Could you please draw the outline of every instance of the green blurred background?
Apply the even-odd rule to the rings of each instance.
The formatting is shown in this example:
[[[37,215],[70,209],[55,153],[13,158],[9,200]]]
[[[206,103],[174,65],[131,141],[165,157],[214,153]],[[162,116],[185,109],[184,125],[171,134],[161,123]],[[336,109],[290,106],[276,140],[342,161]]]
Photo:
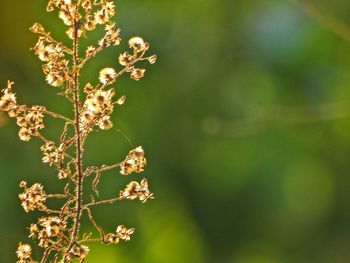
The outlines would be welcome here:
[[[116,171],[107,173],[99,186],[103,197],[113,197],[129,180],[147,177],[156,199],[144,204],[129,201],[110,206],[104,206],[94,210],[98,222],[112,232],[118,223],[137,228],[131,242],[110,246],[94,245],[86,262],[161,263],[342,263],[350,261],[350,121],[350,44],[305,11],[303,7],[288,1],[272,0],[180,0],[174,1],[152,0],[117,1],[118,11],[117,21],[122,30],[123,44],[118,48],[110,48],[88,64],[83,73],[84,81],[97,82],[97,72],[104,66],[117,66],[117,55],[126,49],[128,37],[140,35],[151,43],[151,52],[158,54],[159,60],[154,66],[146,65],[146,77],[140,82],[131,81],[126,75],[117,85],[118,95],[127,94],[127,103],[113,114],[114,126],[113,130],[94,133],[87,144],[85,164],[108,164],[119,161],[133,146],[144,145],[149,164],[144,174],[125,178]],[[73,110],[61,97],[55,96],[58,90],[45,84],[39,60],[29,50],[37,38],[27,30],[35,22],[40,22],[56,36],[68,43],[60,21],[55,15],[44,13],[46,1],[0,1],[0,81],[4,87],[8,78],[14,80],[19,102],[27,104],[42,104],[62,114],[71,115]],[[15,262],[15,251],[19,240],[27,241],[27,227],[40,213],[24,214],[17,197],[20,191],[18,184],[23,178],[30,183],[42,182],[48,192],[59,192],[64,183],[57,181],[54,171],[41,163],[40,142],[34,138],[29,144],[19,141],[15,122],[1,117],[0,142],[0,263]],[[343,21],[350,23],[350,2],[341,0],[330,1],[322,0],[314,3]],[[47,120],[46,136],[56,136],[58,123]],[[86,223],[82,228],[87,231],[93,230]],[[95,44],[97,37],[89,40]]]

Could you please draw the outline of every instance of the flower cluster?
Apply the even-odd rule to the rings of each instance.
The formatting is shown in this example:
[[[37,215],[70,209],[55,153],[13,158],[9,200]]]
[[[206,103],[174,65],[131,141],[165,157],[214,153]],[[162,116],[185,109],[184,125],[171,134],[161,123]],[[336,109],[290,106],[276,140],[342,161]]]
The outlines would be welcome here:
[[[3,89],[2,91],[2,95],[0,99],[0,110],[8,112],[9,111],[13,111],[16,107],[17,105],[15,93],[13,93],[12,89],[12,85],[15,84],[11,81],[8,81],[7,88]]]
[[[40,149],[44,155],[42,159],[43,163],[48,163],[51,167],[53,164],[57,165],[61,165],[64,159],[64,144],[60,144],[60,146],[58,147],[56,147],[54,142],[50,141],[49,141],[42,145]]]
[[[34,263],[34,262],[31,257],[32,251],[32,249],[30,245],[26,244],[19,243],[19,245],[17,249],[16,254],[18,259],[19,260],[15,262],[18,263]]]
[[[135,231],[133,228],[129,229],[123,225],[119,225],[117,228],[115,233],[108,233],[105,237],[105,238],[104,242],[108,244],[115,244],[119,243],[120,239],[127,241],[131,240],[130,239],[130,237],[134,232]]]
[[[130,73],[130,77],[135,80],[139,80],[144,77],[145,69],[137,68],[133,66],[137,61],[142,60],[147,60],[150,64],[154,64],[157,60],[157,56],[153,55],[149,57],[144,58],[145,51],[146,52],[149,48],[151,46],[140,37],[136,36],[137,37],[132,37],[129,41],[129,47],[133,50],[132,54],[127,51],[126,51],[119,55],[119,62],[121,65],[126,67],[128,73],[129,71]]]
[[[95,90],[93,89],[88,92],[83,107],[80,121],[83,128],[89,130],[93,125],[98,125],[100,129],[104,130],[109,129],[113,126],[109,116],[113,111],[113,104],[112,99],[115,93],[113,89],[106,90],[100,89]]]
[[[49,33],[46,33],[42,25],[36,23],[29,29],[33,32],[41,35],[33,49],[36,55],[38,55],[39,59],[45,63],[42,68],[44,73],[46,76],[46,80],[48,84],[54,87],[61,87],[68,78],[69,74],[69,60],[65,59],[65,53],[69,53],[69,49],[65,47],[62,43],[56,41],[51,37]]]
[[[88,255],[89,251],[89,247],[88,247],[84,245],[76,245],[68,252],[67,256],[67,260],[71,261],[75,259],[83,260]]]
[[[43,118],[44,118],[43,112],[45,112],[45,107],[41,106],[33,106],[30,108],[24,105],[18,105],[16,99],[15,93],[13,93],[12,88],[13,82],[9,81],[7,88],[3,89],[2,92],[3,93],[0,99],[0,110],[8,112],[9,116],[17,119],[17,123],[20,128],[18,135],[21,140],[25,141],[29,141],[31,138],[31,136],[37,136],[39,130],[44,128]]]
[[[24,141],[29,141],[33,135],[36,136],[39,130],[44,128],[43,118],[44,118],[43,112],[45,111],[45,108],[41,106],[33,106],[27,110],[23,111],[18,117],[17,115],[17,123],[19,127],[21,127],[19,131],[19,138]]]
[[[29,237],[38,239],[40,248],[41,247],[46,248],[53,242],[55,242],[54,239],[58,239],[56,241],[61,239],[65,237],[64,232],[66,230],[67,222],[60,218],[61,217],[57,217],[51,216],[53,217],[43,217],[38,220],[38,224],[32,224],[30,227],[30,233]]]
[[[144,171],[144,167],[146,166],[147,162],[145,157],[144,156],[144,152],[143,148],[140,146],[130,151],[125,159],[121,164],[120,166],[121,170],[120,173],[124,175],[128,175],[134,172],[136,173],[140,173]]]
[[[20,186],[24,188],[24,192],[18,195],[22,206],[26,213],[27,212],[32,211],[38,209],[38,210],[42,210],[46,209],[45,203],[46,199],[46,194],[44,190],[43,191],[43,186],[39,183],[35,183],[35,184],[28,188],[27,187],[27,183],[23,180],[20,184]]]
[[[114,23],[110,23],[105,26],[105,34],[103,38],[98,42],[99,46],[104,48],[108,47],[112,45],[115,46],[119,45],[121,41],[120,34],[120,29],[116,27],[116,24]]]
[[[153,194],[149,191],[148,187],[148,183],[146,179],[144,179],[139,183],[135,181],[130,182],[123,191],[120,191],[120,198],[131,200],[138,199],[144,203],[145,202],[149,199],[153,199]]]

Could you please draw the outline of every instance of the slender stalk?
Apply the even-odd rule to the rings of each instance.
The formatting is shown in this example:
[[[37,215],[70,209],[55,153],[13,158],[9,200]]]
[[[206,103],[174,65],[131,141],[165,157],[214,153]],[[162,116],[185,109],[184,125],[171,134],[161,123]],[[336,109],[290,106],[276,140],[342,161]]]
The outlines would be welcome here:
[[[321,8],[315,3],[313,1],[307,0],[289,0],[289,1],[298,5],[308,14],[322,25],[340,37],[344,40],[348,42],[350,42],[350,26],[345,22],[338,18],[334,16],[325,9]]]
[[[44,263],[48,260],[47,259],[51,252],[52,248],[53,247],[50,247],[46,249],[44,253],[43,257],[40,263]]]
[[[39,111],[43,113],[51,116],[51,117],[63,120],[71,124],[73,124],[73,121],[70,119],[64,116],[45,109],[46,110],[39,110],[30,108],[26,106],[21,106],[20,109],[27,111]]]
[[[116,168],[120,167],[123,163],[124,162],[119,162],[121,163],[117,163],[109,166],[105,165],[103,165],[99,170],[98,168],[97,172],[102,172],[110,170]]]
[[[65,255],[64,262],[67,262],[67,255],[73,247],[77,242],[79,226],[80,216],[81,216],[82,200],[83,175],[82,168],[82,155],[81,142],[80,117],[80,111],[79,104],[80,106],[79,95],[79,79],[78,54],[78,50],[79,46],[78,37],[79,23],[77,15],[77,11],[79,4],[78,2],[75,7],[74,18],[74,29],[73,52],[73,87],[74,99],[75,121],[76,145],[76,160],[77,158],[76,166],[78,178],[78,183],[76,189],[76,214],[73,227],[73,231],[70,243],[67,250]]]
[[[115,202],[123,200],[125,198],[119,197],[110,199],[106,200],[103,200],[95,202],[89,203],[83,206],[83,209],[85,209],[89,207],[98,205],[103,204],[113,204]]]

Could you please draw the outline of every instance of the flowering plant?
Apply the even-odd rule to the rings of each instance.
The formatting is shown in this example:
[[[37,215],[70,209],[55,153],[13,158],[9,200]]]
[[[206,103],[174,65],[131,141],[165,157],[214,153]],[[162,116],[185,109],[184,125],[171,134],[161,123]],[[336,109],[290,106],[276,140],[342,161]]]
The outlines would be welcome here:
[[[86,83],[82,91],[79,79],[81,70],[89,60],[108,47],[120,45],[120,30],[112,20],[115,13],[115,3],[111,0],[48,0],[47,12],[58,11],[58,16],[68,28],[66,33],[73,43],[71,48],[56,40],[40,23],[36,23],[29,29],[38,36],[38,41],[32,49],[44,64],[42,68],[47,82],[50,86],[61,89],[58,94],[70,101],[74,110],[74,116],[70,118],[48,110],[46,107],[37,105],[29,106],[18,103],[13,88],[13,82],[9,81],[0,96],[0,110],[7,113],[12,118],[16,118],[19,128],[19,138],[24,141],[29,141],[33,137],[39,138],[43,143],[40,149],[43,155],[42,161],[56,169],[58,180],[65,180],[65,187],[60,194],[47,194],[41,183],[35,183],[30,186],[24,180],[19,184],[23,191],[19,196],[24,212],[38,210],[46,214],[29,226],[29,238],[35,239],[44,252],[39,262],[71,262],[76,259],[83,263],[89,251],[88,242],[98,241],[105,244],[116,244],[121,240],[128,241],[135,230],[119,224],[114,232],[106,233],[93,217],[92,207],[103,204],[111,204],[118,201],[139,199],[142,203],[154,197],[149,190],[147,180],[130,182],[117,196],[106,200],[98,200],[98,185],[103,172],[119,167],[121,175],[128,175],[132,173],[141,173],[147,164],[142,146],[132,149],[122,161],[111,165],[93,166],[85,167],[83,163],[84,146],[90,133],[98,129],[105,130],[112,128],[111,115],[115,107],[121,106],[125,101],[125,96],[116,97],[116,91],[111,87],[122,74],[130,74],[131,79],[138,80],[144,77],[145,69],[135,67],[139,61],[147,61],[152,64],[156,62],[156,55],[146,56],[149,44],[140,37],[132,37],[128,43],[131,50],[120,53],[118,60],[123,69],[118,71],[110,66],[99,71],[99,84]],[[40,131],[45,127],[44,121],[46,115],[64,121],[60,137],[55,140],[46,138]],[[94,45],[88,46],[84,53],[79,52],[79,44],[83,36],[87,38],[88,32],[94,30],[100,25],[104,26],[104,36]],[[18,263],[30,263],[37,262],[32,257],[32,247],[28,244],[20,243],[17,251]],[[99,234],[97,238],[88,233],[80,233],[79,229],[81,218],[85,214]],[[92,197],[90,202],[85,202],[83,187],[88,187],[84,181],[90,176],[95,176],[90,187],[95,191],[96,198]],[[61,199],[63,204],[57,209],[48,208],[46,201],[53,198]]]

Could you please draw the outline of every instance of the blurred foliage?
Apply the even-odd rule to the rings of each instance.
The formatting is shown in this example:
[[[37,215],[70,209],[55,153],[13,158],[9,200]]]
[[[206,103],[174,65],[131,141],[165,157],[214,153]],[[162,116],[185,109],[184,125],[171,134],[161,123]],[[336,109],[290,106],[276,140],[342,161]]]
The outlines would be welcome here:
[[[262,0],[250,1],[208,0],[174,1],[144,0],[140,1],[118,1],[118,22],[125,40],[134,35],[140,35],[150,42],[152,51],[159,55],[159,62],[146,72],[146,77],[141,82],[134,82],[125,77],[117,84],[117,93],[127,95],[127,103],[112,117],[116,127],[111,131],[98,133],[91,137],[86,149],[86,164],[112,163],[121,159],[132,146],[143,145],[150,163],[145,173],[157,198],[143,205],[131,202],[95,209],[97,220],[112,230],[119,224],[136,227],[136,234],[129,243],[106,247],[94,245],[87,263],[103,262],[178,263],[282,263],[342,263],[350,261],[350,199],[349,186],[350,126],[348,110],[350,94],[350,44],[316,20],[292,1]],[[46,0],[17,2],[0,1],[0,82],[5,85],[7,79],[14,79],[19,100],[25,104],[43,103],[54,111],[70,115],[72,110],[62,98],[55,96],[58,91],[45,84],[39,61],[28,50],[35,42],[35,37],[27,29],[35,22],[41,22],[57,36],[67,41],[60,20],[44,12]],[[16,243],[27,238],[27,227],[39,214],[24,214],[17,199],[19,181],[24,178],[30,182],[43,182],[49,192],[59,191],[63,185],[57,182],[54,172],[40,162],[39,140],[24,144],[17,139],[17,127],[12,120],[8,121],[0,115],[0,161],[1,173],[0,210],[0,262],[15,262]],[[104,67],[117,65],[117,55],[127,46],[125,41],[119,49],[110,49],[97,57],[83,73],[87,80],[96,82],[98,70]],[[330,1],[314,1],[322,8],[349,24],[350,2]],[[124,178],[115,171],[110,173],[100,182],[106,197],[115,195],[130,178]],[[46,135],[57,135],[55,122],[47,122]],[[284,114],[289,108],[298,109],[290,122]],[[329,113],[319,108],[324,105],[340,108]],[[306,116],[314,116],[300,122]]]

